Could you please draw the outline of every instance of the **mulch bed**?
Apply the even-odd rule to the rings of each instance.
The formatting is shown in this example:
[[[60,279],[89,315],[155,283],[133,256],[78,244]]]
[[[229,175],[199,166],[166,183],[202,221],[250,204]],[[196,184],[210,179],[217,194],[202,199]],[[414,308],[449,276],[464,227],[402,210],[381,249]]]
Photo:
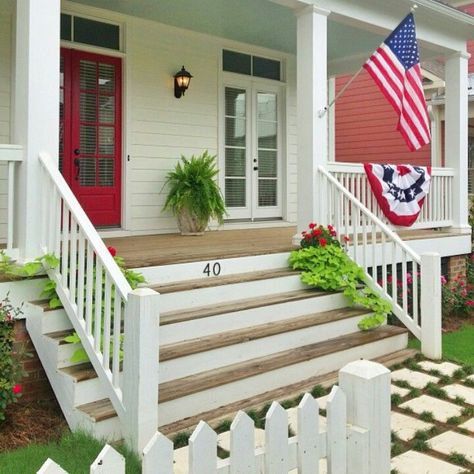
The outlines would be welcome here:
[[[51,402],[32,402],[28,403],[16,403],[9,406],[6,413],[6,420],[0,423],[0,453],[19,448],[34,443],[45,443],[58,440],[64,432],[68,428],[65,420],[58,405]]]
[[[453,332],[459,330],[463,325],[467,324],[474,325],[474,313],[464,316],[443,316],[442,324],[443,332]]]

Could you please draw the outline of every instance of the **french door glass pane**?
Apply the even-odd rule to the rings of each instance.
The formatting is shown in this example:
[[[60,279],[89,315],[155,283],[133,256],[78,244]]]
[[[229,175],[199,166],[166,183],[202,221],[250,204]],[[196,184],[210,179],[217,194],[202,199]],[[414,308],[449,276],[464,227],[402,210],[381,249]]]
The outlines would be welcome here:
[[[115,120],[115,98],[111,96],[99,96],[99,121],[102,123],[108,123],[112,124]]]
[[[113,155],[115,152],[115,129],[112,127],[99,127],[99,155]]]
[[[99,186],[114,186],[114,174],[115,162],[113,158],[107,159],[99,159]]]
[[[82,155],[92,154],[96,154],[96,144],[97,140],[96,131],[96,126],[85,126],[81,125],[80,130],[80,149]]]
[[[246,203],[246,198],[245,194],[246,188],[246,182],[245,178],[236,179],[232,179],[226,178],[225,183],[225,201],[227,207],[245,207]]]
[[[96,171],[95,167],[96,161],[94,158],[80,158],[79,177],[79,182],[81,186],[95,186],[96,180]]]
[[[258,205],[262,207],[278,205],[277,198],[278,184],[277,180],[278,176],[278,141],[277,132],[278,128],[277,97],[276,93],[257,93],[257,105],[258,165]],[[261,179],[263,178],[273,178],[271,179]]]
[[[96,113],[97,109],[96,100],[96,95],[92,93],[80,93],[80,118],[81,122],[96,122],[97,118]]]
[[[109,64],[99,64],[99,89],[101,93],[108,93],[112,94],[115,90],[115,69],[113,65]]]
[[[225,203],[227,207],[246,207],[246,195],[247,183],[246,176],[247,142],[246,101],[246,91],[241,89],[231,88],[226,88],[225,91],[225,192]]]
[[[259,179],[258,186],[258,205],[262,207],[269,206],[277,206],[277,183],[276,179]]]
[[[97,67],[95,62],[84,60],[80,60],[80,90],[95,90],[97,83]]]

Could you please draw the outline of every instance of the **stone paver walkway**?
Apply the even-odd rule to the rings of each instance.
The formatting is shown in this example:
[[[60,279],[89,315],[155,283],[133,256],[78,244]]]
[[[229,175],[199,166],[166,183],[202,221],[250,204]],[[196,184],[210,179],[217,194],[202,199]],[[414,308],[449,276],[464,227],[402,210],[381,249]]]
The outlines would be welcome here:
[[[392,372],[392,379],[395,383],[391,387],[393,406],[391,421],[393,454],[392,461],[392,474],[455,474],[474,473],[474,388],[468,386],[469,380],[474,381],[474,374],[460,379],[459,370],[461,366],[448,362],[437,363],[430,361],[420,361],[417,366],[413,364]],[[187,474],[189,453],[188,446],[174,450],[174,474]],[[297,435],[297,407],[287,409],[289,430],[292,434]],[[230,432],[225,432],[218,435],[218,447],[225,452],[230,450]],[[255,429],[255,443],[256,449],[265,445],[265,430]],[[326,410],[327,395],[318,398],[320,409]],[[327,474],[327,460],[320,460],[320,474]],[[326,431],[326,417],[320,416],[320,431]],[[298,474],[296,469],[288,474]],[[440,374],[443,378],[433,375]],[[398,383],[404,386],[399,388]]]

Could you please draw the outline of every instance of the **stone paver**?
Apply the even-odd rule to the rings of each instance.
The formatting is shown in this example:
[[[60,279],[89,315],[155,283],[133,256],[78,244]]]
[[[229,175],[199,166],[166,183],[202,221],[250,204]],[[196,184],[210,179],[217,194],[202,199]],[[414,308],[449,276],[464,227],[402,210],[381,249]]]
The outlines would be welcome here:
[[[223,433],[219,434],[217,440],[218,446],[227,451],[230,451],[230,431],[228,431]],[[265,431],[262,429],[255,429],[255,447],[258,448],[265,446]]]
[[[468,404],[474,405],[474,388],[467,387],[463,385],[457,384],[447,386],[443,387],[446,392],[450,398],[455,399],[456,397],[460,397],[464,399]]]
[[[425,395],[424,395],[408,401],[400,405],[401,408],[411,408],[413,412],[420,414],[425,411],[428,411],[432,413],[435,419],[441,422],[446,422],[449,418],[461,415],[462,407],[449,402]]]
[[[433,376],[405,368],[392,372],[392,380],[400,381],[404,381],[408,382],[411,386],[419,389],[423,389],[429,382],[436,383],[440,380],[438,377]]]
[[[427,371],[436,370],[443,375],[450,377],[452,377],[455,371],[461,368],[461,366],[448,362],[437,363],[430,361],[421,361],[418,365]]]
[[[471,375],[467,377],[467,380],[469,380],[473,382],[474,382],[474,375]]]
[[[464,469],[422,453],[414,451],[408,451],[392,459],[392,469],[396,469],[399,474],[457,474],[462,473]]]
[[[288,424],[293,433],[297,434],[297,407],[295,407],[287,410],[286,409],[288,416]],[[326,419],[326,418],[320,415],[319,416],[319,427],[320,431],[325,431],[327,426]]]
[[[402,414],[396,412],[392,412],[391,417],[391,429],[396,433],[398,437],[404,441],[408,441],[414,438],[415,433],[418,431],[424,431],[429,429],[433,427],[433,424],[427,423],[413,417]]]
[[[471,418],[471,419],[460,425],[458,426],[461,428],[463,428],[469,430],[469,431],[474,432],[474,418]]]
[[[399,387],[395,385],[392,384],[391,387],[391,395],[392,395],[396,394],[402,397],[404,397],[409,394],[410,390],[405,388]]]
[[[443,454],[448,455],[454,452],[464,455],[470,462],[474,462],[474,441],[472,437],[451,431],[447,431],[427,441],[431,448]]]

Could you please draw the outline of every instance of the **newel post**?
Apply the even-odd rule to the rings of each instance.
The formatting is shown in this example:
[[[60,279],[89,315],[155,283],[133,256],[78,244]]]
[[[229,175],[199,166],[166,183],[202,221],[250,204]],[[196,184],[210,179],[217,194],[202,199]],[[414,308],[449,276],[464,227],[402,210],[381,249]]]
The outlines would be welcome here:
[[[156,431],[158,426],[158,398],[159,362],[159,293],[147,288],[140,288],[129,293],[125,309],[123,383],[123,401],[126,413],[125,438],[129,446],[139,454],[144,448]]]
[[[348,459],[348,469],[358,464],[368,466],[368,471],[363,474],[390,474],[391,429],[390,425],[391,403],[390,383],[391,379],[389,370],[381,364],[365,360],[360,360],[348,364],[339,371],[339,386],[346,395],[347,403],[347,423],[368,431],[368,442],[362,443],[359,448],[347,452],[352,456],[357,454],[358,460]]]
[[[440,359],[442,356],[442,316],[441,293],[441,262],[440,255],[436,253],[426,253],[421,255],[421,348],[423,355],[431,359]]]

